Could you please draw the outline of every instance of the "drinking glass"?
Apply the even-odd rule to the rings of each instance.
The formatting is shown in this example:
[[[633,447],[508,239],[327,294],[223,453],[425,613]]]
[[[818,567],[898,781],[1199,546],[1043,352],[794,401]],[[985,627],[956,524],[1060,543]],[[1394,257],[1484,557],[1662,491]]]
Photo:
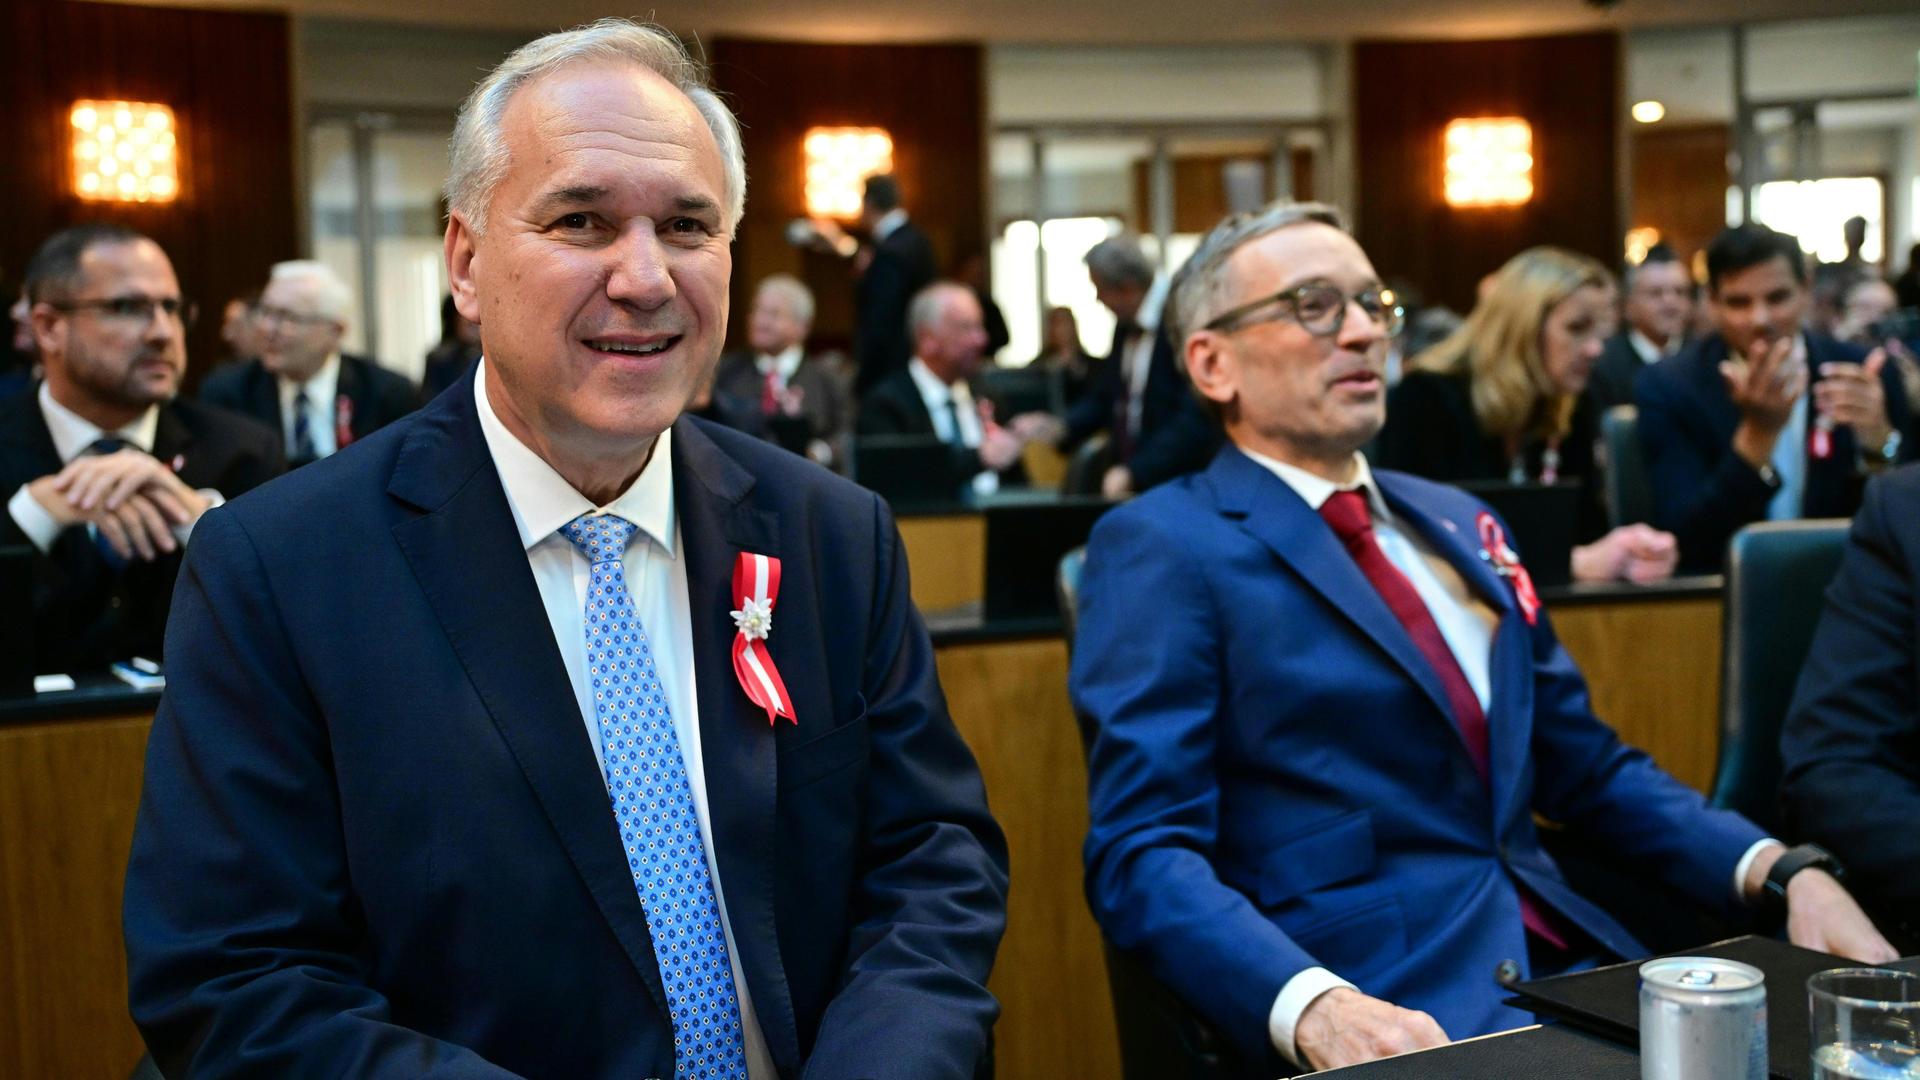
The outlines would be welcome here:
[[[1814,1080],[1920,1080],[1920,975],[1873,968],[1842,968],[1814,974],[1809,980],[1811,1065]]]

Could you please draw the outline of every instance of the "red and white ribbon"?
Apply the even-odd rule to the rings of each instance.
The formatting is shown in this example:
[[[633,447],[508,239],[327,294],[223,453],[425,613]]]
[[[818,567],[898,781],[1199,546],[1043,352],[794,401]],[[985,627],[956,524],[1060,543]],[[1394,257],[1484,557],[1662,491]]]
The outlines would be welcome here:
[[[339,394],[336,399],[335,419],[336,451],[344,448],[353,441],[352,423],[354,412],[353,400],[344,394]]]
[[[797,724],[790,697],[767,649],[766,641],[771,631],[773,609],[777,601],[780,581],[780,559],[743,551],[737,558],[732,582],[734,599],[738,607],[730,612],[738,629],[732,651],[734,670],[743,690],[754,703],[766,710],[770,725],[782,716]]]
[[[1503,529],[1490,512],[1482,511],[1477,516],[1477,526],[1482,546],[1482,553],[1491,563],[1496,572],[1510,580],[1523,615],[1530,626],[1537,624],[1537,614],[1541,605],[1530,576],[1514,550],[1508,545]]]

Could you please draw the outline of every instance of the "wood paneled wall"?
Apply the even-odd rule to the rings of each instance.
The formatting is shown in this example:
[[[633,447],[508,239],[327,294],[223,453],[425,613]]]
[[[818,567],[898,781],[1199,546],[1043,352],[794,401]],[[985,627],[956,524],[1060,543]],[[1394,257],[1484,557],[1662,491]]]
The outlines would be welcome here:
[[[1481,42],[1431,41],[1358,42],[1354,47],[1353,81],[1358,187],[1358,237],[1382,276],[1412,281],[1430,299],[1467,312],[1473,303],[1477,280],[1523,249],[1536,244],[1557,244],[1617,264],[1624,232],[1619,225],[1616,135],[1621,62],[1619,37],[1611,33]],[[1535,195],[1521,207],[1454,209],[1443,200],[1443,131],[1449,120],[1481,116],[1520,116],[1532,126]]]
[[[832,45],[719,38],[710,49],[715,83],[741,120],[748,175],[747,211],[734,247],[732,342],[744,341],[745,314],[756,281],[777,271],[797,274],[811,287],[818,302],[813,339],[816,346],[849,348],[854,325],[852,267],[839,259],[798,251],[783,236],[788,221],[805,215],[802,137],[812,126],[872,126],[887,129],[893,141],[894,170],[913,221],[931,238],[943,274],[967,256],[986,252],[985,114],[982,49],[976,45]]]
[[[1691,260],[1726,224],[1726,191],[1731,179],[1728,168],[1731,134],[1727,124],[1682,126],[1660,126],[1635,130],[1630,141],[1632,187],[1629,220],[1631,227],[1654,227],[1683,260]]]
[[[50,0],[0,4],[0,148],[0,285],[9,303],[17,293],[25,263],[48,234],[64,226],[95,219],[117,222],[150,234],[169,252],[186,295],[201,302],[204,318],[189,340],[190,383],[220,359],[218,307],[228,299],[261,284],[270,263],[297,255],[288,19],[284,15],[172,9]],[[154,101],[173,107],[180,130],[181,194],[165,205],[83,203],[69,191],[68,116],[73,101],[84,98]]]

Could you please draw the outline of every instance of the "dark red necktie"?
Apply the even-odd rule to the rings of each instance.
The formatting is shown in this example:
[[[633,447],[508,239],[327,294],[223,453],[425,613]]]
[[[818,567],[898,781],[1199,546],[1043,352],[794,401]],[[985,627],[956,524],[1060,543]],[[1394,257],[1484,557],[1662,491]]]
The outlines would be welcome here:
[[[1367,497],[1359,490],[1336,491],[1321,507],[1320,512],[1439,678],[1444,694],[1471,760],[1484,783],[1490,778],[1488,724],[1477,697],[1428,608],[1406,576],[1389,560],[1376,541]],[[1523,888],[1518,893],[1525,928],[1558,948],[1566,949],[1566,939]]]
[[[760,408],[764,416],[771,416],[781,411],[780,404],[781,388],[779,383],[777,366],[768,369],[764,374]]]

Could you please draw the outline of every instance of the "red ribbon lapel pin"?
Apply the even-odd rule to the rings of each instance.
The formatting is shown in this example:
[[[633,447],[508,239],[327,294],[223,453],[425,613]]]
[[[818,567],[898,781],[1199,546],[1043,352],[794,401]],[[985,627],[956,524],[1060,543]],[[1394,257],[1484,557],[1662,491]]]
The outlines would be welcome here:
[[[737,558],[732,581],[733,598],[738,607],[730,612],[737,629],[732,651],[734,670],[742,688],[750,700],[765,710],[771,726],[780,715],[797,724],[791,700],[767,648],[780,581],[780,559],[742,551]]]
[[[335,422],[336,450],[344,448],[353,441],[352,425],[354,410],[352,399],[344,394],[339,394],[336,399]]]
[[[1477,515],[1477,526],[1482,548],[1478,555],[1487,560],[1496,572],[1510,581],[1523,615],[1530,626],[1537,624],[1537,612],[1541,605],[1530,576],[1516,552],[1509,546],[1502,527],[1490,512],[1482,511]]]

